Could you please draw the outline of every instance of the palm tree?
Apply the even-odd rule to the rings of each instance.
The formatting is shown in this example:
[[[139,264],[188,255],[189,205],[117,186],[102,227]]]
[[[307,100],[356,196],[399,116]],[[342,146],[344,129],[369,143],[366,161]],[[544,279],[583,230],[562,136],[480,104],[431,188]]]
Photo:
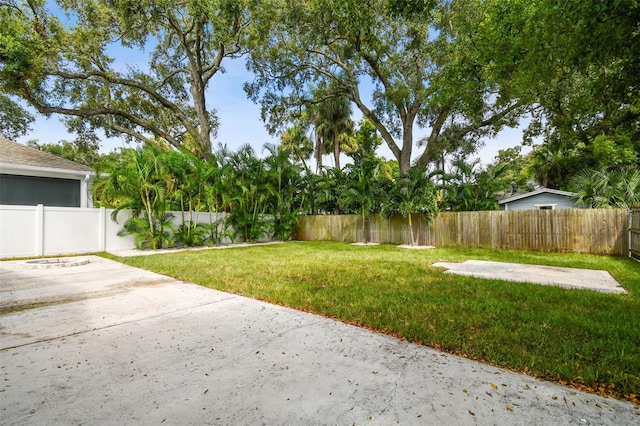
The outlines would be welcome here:
[[[158,148],[148,145],[141,149],[125,151],[117,164],[111,165],[111,173],[106,177],[97,179],[94,185],[94,198],[101,205],[115,208],[111,216],[115,222],[118,213],[124,209],[132,210],[132,216],[125,222],[122,234],[134,234],[136,238],[136,245],[140,248],[149,247],[153,249],[159,248],[166,244],[172,244],[169,230],[171,226],[167,212],[171,188],[169,183],[170,179],[163,161],[164,155]]]
[[[318,168],[320,170],[322,166],[321,156],[329,150],[333,151],[335,166],[337,169],[341,169],[340,162],[341,143],[351,140],[348,137],[345,141],[345,135],[353,136],[354,124],[351,118],[352,111],[350,102],[348,98],[340,94],[336,88],[325,84],[320,84],[314,93],[315,101],[314,112],[316,131],[316,159],[319,165]]]
[[[252,147],[247,144],[239,148],[237,152],[231,155],[228,160],[229,165],[226,188],[229,192],[230,211],[229,220],[235,235],[247,241],[255,241],[267,234],[271,227],[271,221],[266,215],[270,199],[276,191],[268,178],[268,172],[263,161],[257,158]]]
[[[343,170],[334,168],[326,168],[323,172],[317,179],[310,179],[310,185],[314,193],[311,194],[315,201],[315,208],[319,213],[326,214],[337,214],[346,213],[341,207],[338,201],[340,188],[342,188],[346,180],[346,174]]]
[[[584,169],[573,177],[570,182],[570,186],[576,194],[576,204],[581,207],[602,208],[630,208],[640,205],[640,171],[632,167],[630,168],[606,169]]]
[[[577,170],[574,163],[578,158],[572,150],[564,147],[557,143],[546,143],[532,150],[528,156],[528,167],[535,180],[544,187],[555,189],[559,189],[566,185],[566,180],[573,170]]]
[[[478,172],[478,167],[480,163],[479,158],[466,163],[465,158],[459,158],[454,160],[449,174],[447,174],[448,188],[446,189],[447,203],[447,207],[454,211],[466,211],[475,210],[476,201],[478,194],[478,189],[475,183],[475,177]]]
[[[338,204],[343,211],[347,213],[357,212],[361,217],[363,242],[368,243],[367,226],[367,222],[371,213],[379,212],[385,192],[384,184],[380,172],[380,164],[376,161],[365,161],[362,167],[351,164],[346,166],[347,171],[344,181],[338,188]]]
[[[294,125],[286,130],[281,136],[280,149],[285,152],[289,153],[294,160],[302,162],[304,169],[308,171],[306,160],[310,159],[314,151],[313,143],[306,133],[306,129],[301,121],[297,121]]]
[[[207,160],[197,157],[185,149],[178,151],[173,150],[164,155],[164,159],[167,169],[170,184],[175,202],[175,207],[181,211],[181,223],[176,234],[177,240],[188,246],[201,245],[205,243],[206,226],[194,220],[194,213],[206,209],[205,199],[207,186],[205,184],[209,177],[208,175],[211,171]],[[188,220],[184,215],[188,214]]]
[[[439,170],[434,173],[442,176],[442,180],[448,182],[445,188],[446,192],[445,204],[446,208],[455,211],[469,211],[492,210],[498,209],[497,192],[504,188],[505,184],[504,177],[509,170],[509,164],[505,162],[500,162],[491,165],[485,169],[480,168],[480,159],[475,159],[467,163],[462,157],[452,161],[452,165],[449,174]]]
[[[412,218],[412,214],[417,213],[422,215],[427,223],[438,214],[438,209],[435,194],[435,188],[433,184],[427,176],[425,169],[416,167],[416,168],[409,169],[408,173],[395,180],[392,188],[382,208],[383,215],[388,217],[394,213],[400,214],[407,219],[408,225],[408,233],[410,237],[410,244],[414,247],[417,243],[417,237],[414,232]]]
[[[265,166],[268,173],[267,178],[270,185],[274,190],[272,196],[269,200],[269,214],[273,216],[274,234],[282,240],[288,240],[292,237],[298,226],[299,213],[303,207],[304,201],[301,196],[302,194],[303,172],[300,165],[291,163],[288,153],[271,144],[265,144],[264,149],[270,153],[264,160]]]

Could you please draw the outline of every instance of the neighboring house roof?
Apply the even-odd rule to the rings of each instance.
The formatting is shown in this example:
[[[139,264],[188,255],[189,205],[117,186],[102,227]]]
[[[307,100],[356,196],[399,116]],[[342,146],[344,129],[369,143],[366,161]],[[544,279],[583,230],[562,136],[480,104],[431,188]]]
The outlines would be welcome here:
[[[90,174],[96,172],[92,168],[57,156],[52,154],[5,139],[0,137],[0,165],[2,168],[15,170],[64,171],[70,172],[73,174]]]
[[[546,193],[561,195],[572,198],[576,196],[576,194],[572,192],[558,190],[546,188],[540,188],[540,189],[530,192],[515,195],[511,197],[500,200],[497,204],[503,204],[530,197],[541,194]]]

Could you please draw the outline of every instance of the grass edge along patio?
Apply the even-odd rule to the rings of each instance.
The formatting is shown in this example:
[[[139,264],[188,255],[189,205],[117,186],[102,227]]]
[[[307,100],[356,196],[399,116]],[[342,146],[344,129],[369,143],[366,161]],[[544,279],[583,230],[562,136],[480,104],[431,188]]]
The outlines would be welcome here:
[[[284,244],[257,246],[225,250],[209,250],[115,259],[127,264],[213,288],[333,318],[448,352],[593,392],[639,403],[640,379],[640,284],[638,263],[632,259],[591,255],[459,248],[438,248],[431,250],[402,250],[391,244],[365,247],[336,242],[291,242]],[[449,275],[430,265],[438,261],[462,262],[471,259],[500,261],[605,270],[629,291],[628,295],[601,294],[597,292]]]

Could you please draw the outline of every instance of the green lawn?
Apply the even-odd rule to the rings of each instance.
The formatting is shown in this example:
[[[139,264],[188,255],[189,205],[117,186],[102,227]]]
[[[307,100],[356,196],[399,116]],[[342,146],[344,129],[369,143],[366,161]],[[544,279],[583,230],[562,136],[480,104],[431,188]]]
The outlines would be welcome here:
[[[328,316],[439,349],[551,380],[571,384],[580,388],[638,402],[636,395],[640,394],[640,264],[630,259],[587,255],[449,248],[426,250],[407,250],[388,245],[362,247],[343,243],[317,242],[294,242],[234,249],[197,251],[116,259],[122,262],[206,286]],[[470,259],[502,261],[607,270],[630,291],[630,295],[608,295],[586,290],[571,290],[555,287],[481,279],[444,274],[442,269],[429,266],[436,261],[463,261]]]

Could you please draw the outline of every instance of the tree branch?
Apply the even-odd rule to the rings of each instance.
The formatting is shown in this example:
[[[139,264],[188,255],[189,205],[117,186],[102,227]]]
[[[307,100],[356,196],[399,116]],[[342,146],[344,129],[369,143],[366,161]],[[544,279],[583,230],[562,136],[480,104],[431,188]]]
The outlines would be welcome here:
[[[197,134],[197,128],[193,125],[189,119],[184,113],[180,107],[163,96],[153,88],[147,85],[134,80],[124,78],[120,78],[113,76],[106,72],[93,70],[82,73],[70,73],[59,70],[53,70],[50,75],[72,80],[87,80],[93,77],[101,78],[110,83],[117,84],[127,87],[134,88],[142,91],[147,94],[159,103],[165,108],[172,112],[180,122],[190,133]]]
[[[496,113],[488,118],[476,124],[472,123],[458,130],[455,134],[454,138],[460,138],[473,131],[485,127],[492,125],[496,123],[503,118],[516,109],[525,105],[524,101],[516,101],[516,102],[502,110],[501,112]]]
[[[426,167],[431,158],[429,158],[429,147],[435,143],[448,117],[451,110],[451,104],[448,104],[441,109],[434,123],[431,128],[431,132],[428,139],[427,138],[427,143],[423,152],[419,158],[417,165],[420,167]]]
[[[125,119],[168,141],[172,145],[178,148],[182,145],[167,132],[160,128],[150,121],[144,120],[126,111],[114,108],[103,107],[99,108],[85,108],[81,109],[71,108],[55,107],[43,104],[30,93],[27,86],[23,83],[21,89],[22,96],[39,112],[46,115],[57,114],[80,117],[89,118],[100,116],[117,116]],[[137,133],[132,135],[133,130],[124,133],[126,133],[137,138]],[[120,129],[116,129],[114,122],[109,125],[120,132]],[[143,141],[149,140],[143,137]]]

